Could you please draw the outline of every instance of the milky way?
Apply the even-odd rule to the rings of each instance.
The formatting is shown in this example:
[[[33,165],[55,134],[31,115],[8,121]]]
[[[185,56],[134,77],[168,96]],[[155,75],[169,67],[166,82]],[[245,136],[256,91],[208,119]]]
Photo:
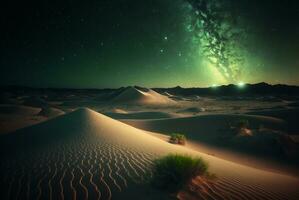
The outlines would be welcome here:
[[[203,54],[206,59],[216,68],[227,81],[232,82],[238,81],[244,64],[245,54],[242,42],[246,36],[246,29],[242,22],[242,18],[233,14],[231,5],[227,1],[215,0],[211,1],[203,0],[186,0],[189,4],[190,13],[186,27],[188,31],[193,32],[193,45],[197,45],[199,49],[199,53]]]

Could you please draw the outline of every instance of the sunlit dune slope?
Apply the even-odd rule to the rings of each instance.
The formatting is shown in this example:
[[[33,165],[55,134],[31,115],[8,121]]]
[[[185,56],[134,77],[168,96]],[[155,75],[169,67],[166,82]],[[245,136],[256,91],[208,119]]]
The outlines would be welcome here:
[[[179,117],[182,115],[172,113],[162,112],[149,111],[147,112],[132,112],[122,113],[110,112],[104,113],[105,115],[110,117],[114,119],[155,119],[172,118]]]

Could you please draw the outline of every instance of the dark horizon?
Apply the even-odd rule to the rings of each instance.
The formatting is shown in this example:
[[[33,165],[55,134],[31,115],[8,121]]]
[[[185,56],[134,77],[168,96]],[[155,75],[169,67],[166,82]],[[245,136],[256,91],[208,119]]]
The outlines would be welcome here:
[[[246,86],[268,86],[272,87],[279,86],[297,88],[299,89],[299,85],[292,85],[279,83],[275,84],[272,84],[264,82],[258,82],[256,83],[242,83],[242,87],[238,84],[232,84],[234,83],[219,85],[213,85],[206,87],[185,87],[178,85],[177,85],[170,87],[149,87],[141,85],[127,85],[119,87],[106,87],[102,88],[98,87],[99,88],[93,87],[80,87],[51,87],[40,87],[21,85],[0,85],[0,88],[10,89],[11,88],[24,88],[41,90],[45,89],[54,90],[114,90],[131,87],[149,88],[152,89],[172,89],[176,88],[187,89],[203,89],[222,88],[229,87],[233,86],[242,90],[246,89]]]

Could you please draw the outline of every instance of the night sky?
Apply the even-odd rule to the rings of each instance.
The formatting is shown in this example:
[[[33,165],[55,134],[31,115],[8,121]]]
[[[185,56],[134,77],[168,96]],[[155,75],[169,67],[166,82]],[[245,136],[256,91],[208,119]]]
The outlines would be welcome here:
[[[1,5],[1,36],[0,85],[21,85],[39,87],[103,88],[114,88],[122,86],[137,85],[148,87],[171,87],[179,85],[185,87],[198,87],[209,86],[213,84],[223,84],[243,82],[253,83],[260,82],[292,84],[299,85],[299,5],[296,1],[242,0],[238,1],[230,0],[210,0],[206,10],[202,13],[195,8],[192,0],[132,0],[46,1],[42,0],[13,2]],[[236,38],[228,42],[223,39],[217,43],[214,33],[224,34],[227,26],[230,30],[229,35],[236,33]],[[226,52],[219,57],[217,52],[210,56],[211,51],[207,44],[216,44],[215,49],[221,47]],[[210,19],[205,12],[212,13]],[[226,18],[224,22],[222,16],[231,16]],[[224,13],[220,15],[217,9]]]

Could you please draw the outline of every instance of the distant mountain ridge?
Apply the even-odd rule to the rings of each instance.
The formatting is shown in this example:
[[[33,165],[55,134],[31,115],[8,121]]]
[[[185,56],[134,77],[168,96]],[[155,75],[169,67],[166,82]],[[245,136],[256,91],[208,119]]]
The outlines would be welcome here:
[[[234,95],[286,95],[299,96],[299,86],[296,86],[280,84],[273,85],[263,82],[259,83],[253,84],[245,84],[241,87],[233,84],[217,86],[218,87],[209,87],[201,88],[197,87],[189,88],[184,88],[179,86],[168,88],[162,88],[156,87],[151,89],[161,94],[167,93],[173,95],[181,95],[185,96],[200,95],[223,95],[227,96]],[[88,88],[84,89],[66,88],[39,88],[20,86],[0,86],[1,92],[2,93],[10,92],[23,93],[29,92],[41,94],[42,93],[52,92],[65,94],[68,93],[84,94],[85,93],[95,94],[104,93],[111,93],[112,96],[119,94],[125,90],[130,87],[121,87],[116,89],[108,88],[102,89]],[[136,86],[130,86],[144,92],[150,91],[149,89],[144,87]]]
[[[245,84],[241,87],[237,85],[231,84],[227,85],[223,85],[215,87],[199,88],[183,88],[179,86],[171,88],[152,88],[156,91],[160,93],[166,92],[171,94],[174,95],[182,95],[186,96],[193,95],[245,95],[295,95],[295,96],[299,95],[299,86],[294,86],[279,84],[275,85],[271,85],[267,83],[263,82],[255,84]]]

